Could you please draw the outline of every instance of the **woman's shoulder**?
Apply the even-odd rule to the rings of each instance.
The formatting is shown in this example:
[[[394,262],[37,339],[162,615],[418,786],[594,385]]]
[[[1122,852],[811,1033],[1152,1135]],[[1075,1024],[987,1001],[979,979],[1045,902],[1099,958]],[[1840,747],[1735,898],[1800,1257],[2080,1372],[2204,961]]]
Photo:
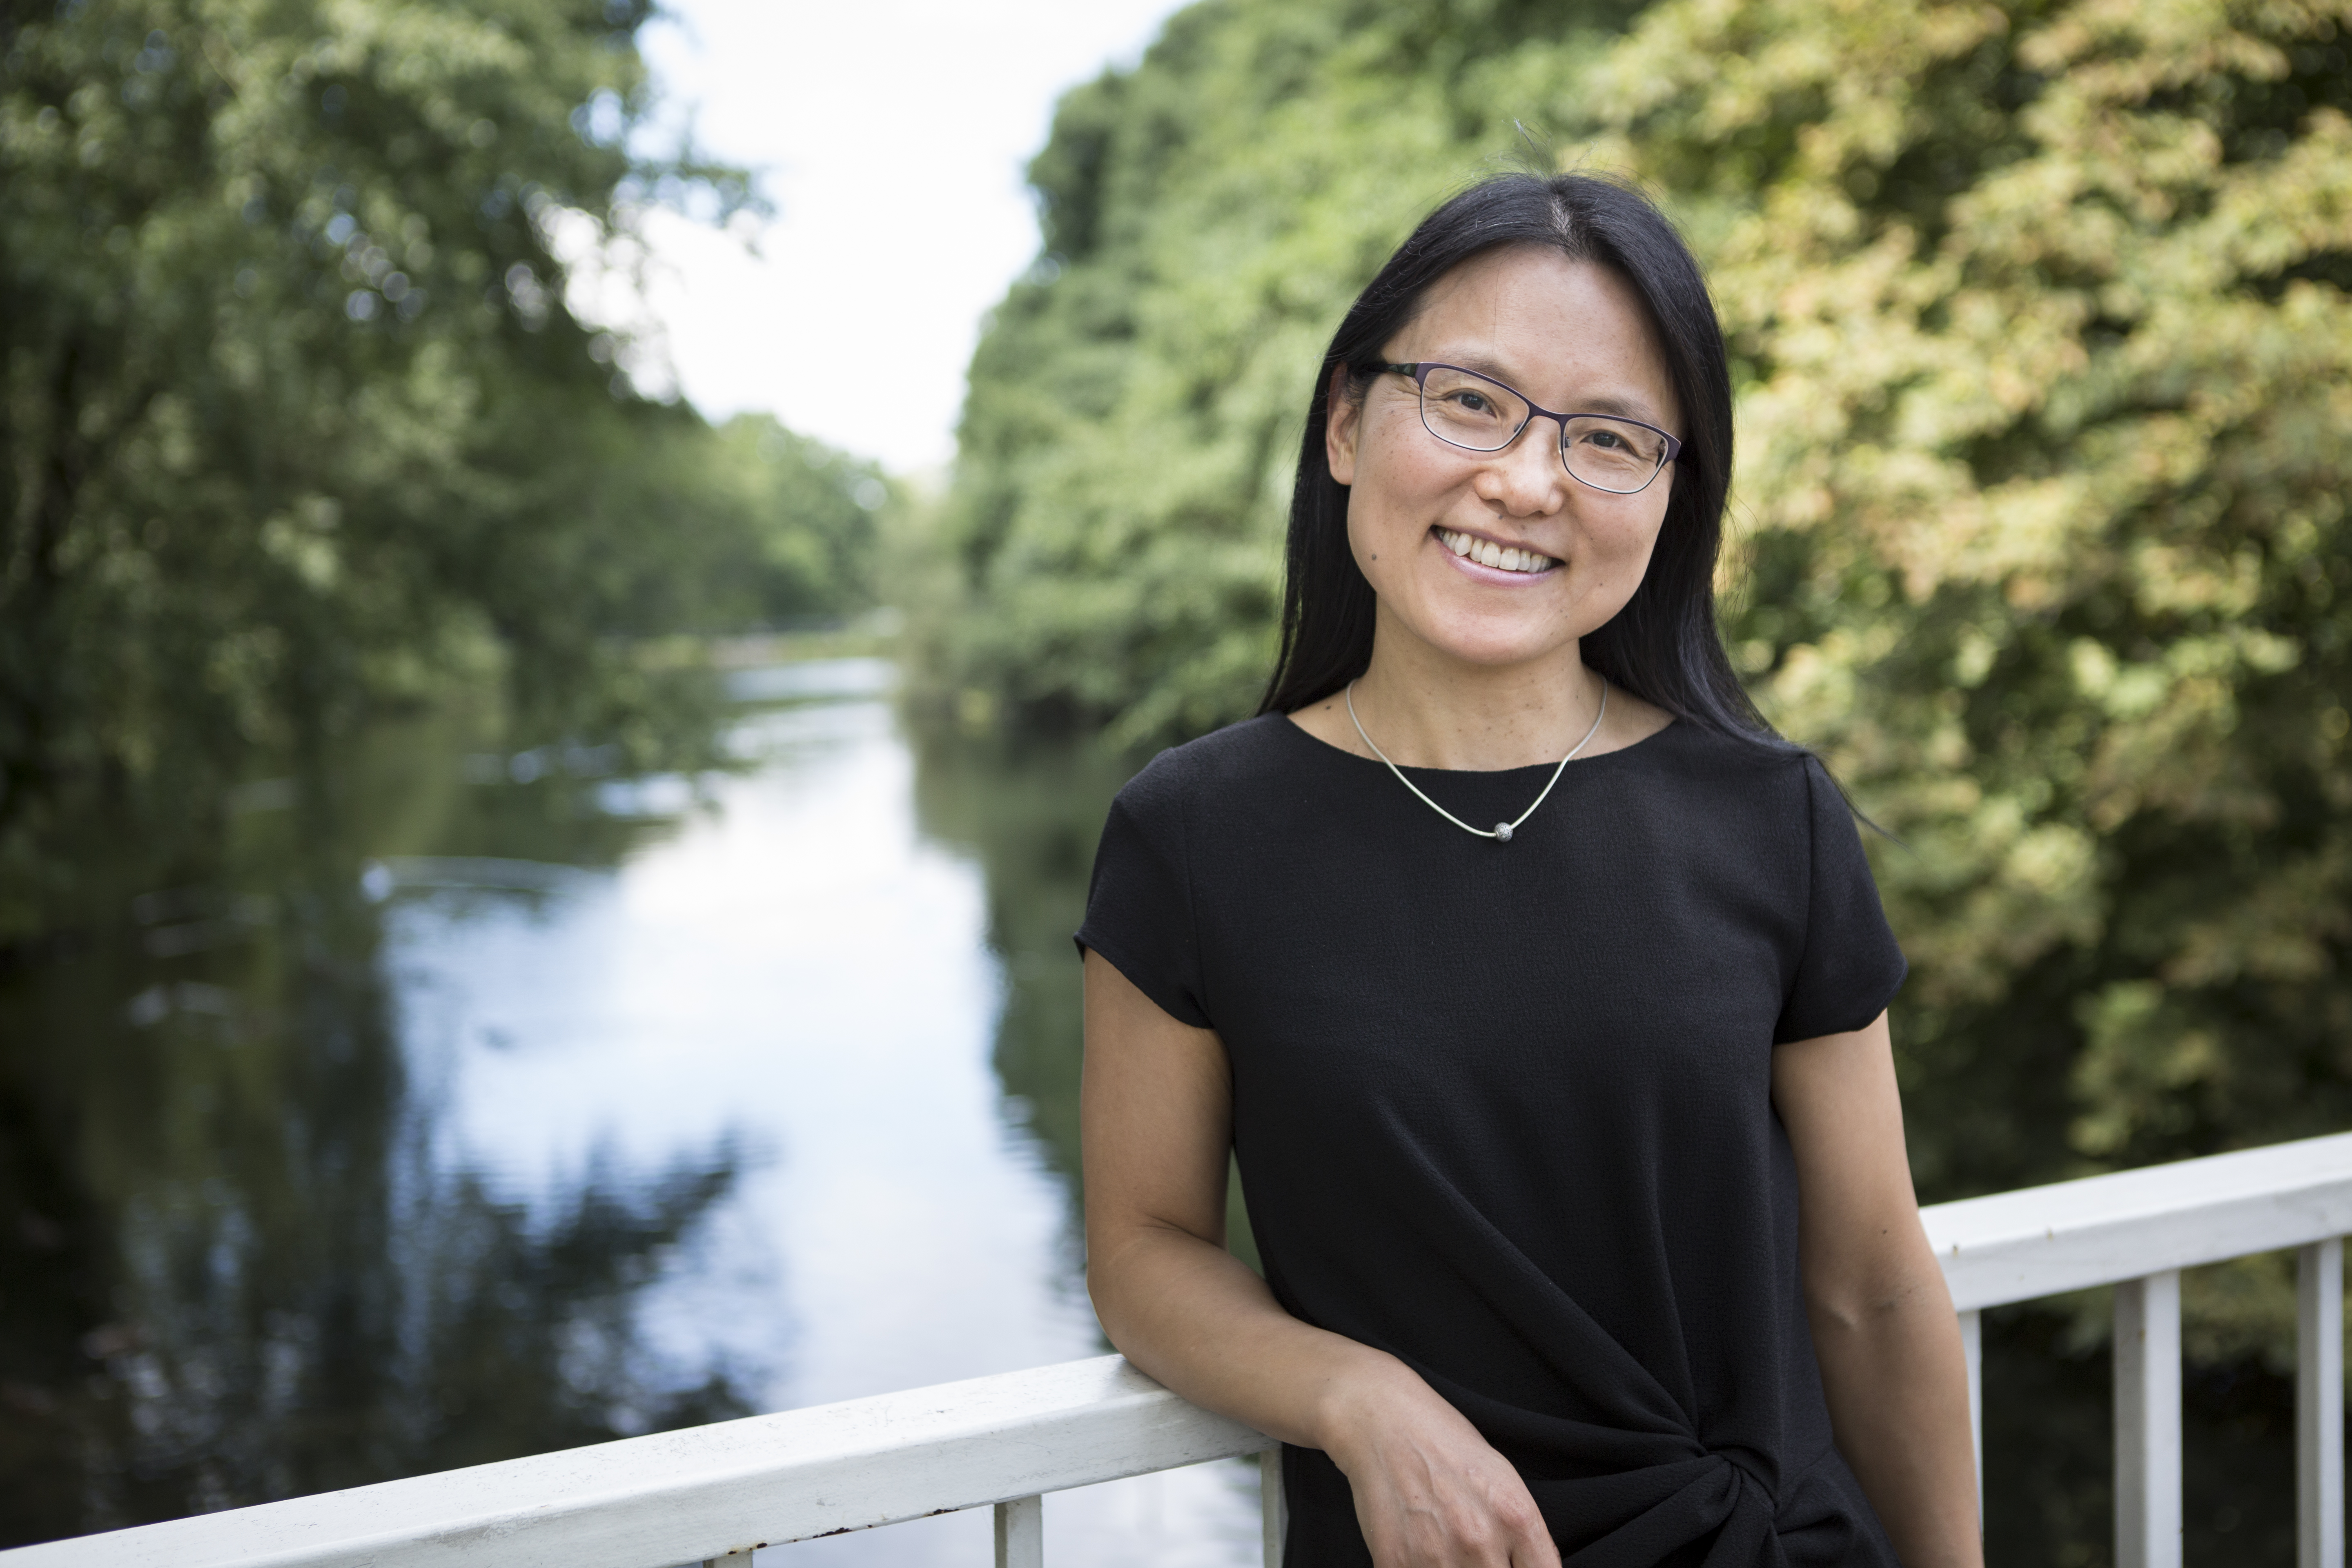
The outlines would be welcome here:
[[[1811,751],[1769,733],[1741,736],[1682,717],[1619,755],[1635,769],[1723,801],[1745,801],[1763,810],[1805,809],[1815,795],[1825,790],[1832,798],[1842,798],[1822,763]]]
[[[1207,794],[1220,795],[1276,781],[1298,763],[1297,742],[1306,739],[1286,715],[1271,712],[1233,724],[1159,752],[1120,790],[1119,802],[1129,808],[1179,806]]]
[[[1236,723],[1157,753],[1119,790],[1110,808],[1103,843],[1105,855],[1147,849],[1164,859],[1189,864],[1204,843],[1217,839],[1217,825],[1256,816],[1300,759],[1293,746],[1300,739],[1286,716],[1273,713]]]

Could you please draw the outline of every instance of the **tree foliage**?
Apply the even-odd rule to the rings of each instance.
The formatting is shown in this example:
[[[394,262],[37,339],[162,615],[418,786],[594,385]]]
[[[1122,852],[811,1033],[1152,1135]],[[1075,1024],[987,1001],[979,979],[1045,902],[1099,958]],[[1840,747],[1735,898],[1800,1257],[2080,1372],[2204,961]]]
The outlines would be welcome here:
[[[1213,0],[1181,12],[1136,72],[1108,75],[1064,100],[1048,145],[1031,167],[1046,233],[1046,254],[1001,305],[973,362],[944,544],[972,611],[947,625],[934,665],[946,681],[996,694],[1030,715],[1111,717],[1122,740],[1198,731],[1249,709],[1270,665],[1281,525],[1308,380],[1339,312],[1412,222],[1490,152],[1509,152],[1526,81],[1552,79],[1597,49],[1625,8],[1604,1],[1440,5],[1408,0],[1241,6]]]
[[[1269,653],[1278,542],[1306,380],[1339,309],[1415,216],[1513,150],[1514,116],[1556,133],[1561,164],[1628,174],[1661,195],[1706,260],[1733,343],[1741,433],[1726,632],[1769,713],[1825,755],[1894,840],[1877,846],[1882,884],[1915,967],[1897,1017],[1922,1187],[1939,1197],[2330,1131],[2352,1123],[2352,6],[2317,0],[2018,1],[1664,0],[1598,40],[1612,16],[1568,5],[1488,7],[1454,31],[1412,5],[1192,7],[1138,68],[1071,95],[1033,173],[1047,220],[1048,255],[1007,298],[976,360],[947,533],[963,597],[933,654],[946,681],[999,694],[1017,715],[1107,720],[1119,740],[1175,738],[1248,712]],[[2277,1269],[2257,1263],[2192,1294],[2204,1351],[2280,1350],[2288,1319]]]
[[[453,668],[503,670],[523,730],[616,742],[640,764],[691,737],[693,704],[633,661],[633,637],[843,605],[864,593],[843,553],[865,521],[850,492],[873,472],[750,427],[714,434],[691,411],[642,401],[610,367],[618,345],[572,316],[550,233],[569,214],[607,239],[665,184],[697,183],[740,201],[745,187],[728,171],[634,158],[624,142],[649,97],[634,41],[646,0],[5,0],[0,17],[0,865],[16,897],[0,900],[0,930],[21,926],[57,865],[63,815],[100,798],[118,825],[153,834],[210,819],[221,790],[258,755],[311,751],[370,705],[423,690]]]
[[[2069,6],[1666,5],[1654,10],[1591,85],[1605,157],[1675,191],[1706,244],[1744,384],[1739,491],[1750,534],[1734,642],[1769,712],[1826,754],[1903,846],[1879,856],[1881,880],[1916,969],[1903,1008],[1924,1180],[1951,1192],[2336,1131],[2352,1121],[2352,777],[2345,767],[2352,445],[2352,92],[2342,4]],[[2283,1331],[2283,1295],[2222,1279],[2203,1301],[2216,1347],[2258,1318]]]

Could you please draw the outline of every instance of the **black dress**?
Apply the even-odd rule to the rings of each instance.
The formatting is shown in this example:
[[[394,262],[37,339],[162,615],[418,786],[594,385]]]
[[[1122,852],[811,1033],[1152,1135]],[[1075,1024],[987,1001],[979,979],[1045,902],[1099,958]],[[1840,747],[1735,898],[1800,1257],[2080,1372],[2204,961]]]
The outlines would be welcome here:
[[[1797,1192],[1790,1144],[1768,1096],[1774,1045],[1864,1026],[1886,1005],[1905,973],[1846,806],[1817,763],[1763,751],[1677,722],[1630,748],[1570,763],[1549,799],[1507,844],[1472,837],[1418,801],[1386,771],[1268,715],[1160,754],[1124,789],[1108,816],[1080,937],[1177,1020],[1218,1031],[1233,1065],[1235,1149],[1252,1226],[1273,1293],[1297,1318],[1398,1355],[1517,1465],[1572,1568],[1894,1563],[1894,1552],[1833,1441],[1799,1287]],[[1345,1476],[1318,1450],[1286,1451],[1290,1568],[1369,1563]],[[1542,766],[1494,773],[1409,770],[1417,784],[1466,822],[1517,818],[1550,775]]]

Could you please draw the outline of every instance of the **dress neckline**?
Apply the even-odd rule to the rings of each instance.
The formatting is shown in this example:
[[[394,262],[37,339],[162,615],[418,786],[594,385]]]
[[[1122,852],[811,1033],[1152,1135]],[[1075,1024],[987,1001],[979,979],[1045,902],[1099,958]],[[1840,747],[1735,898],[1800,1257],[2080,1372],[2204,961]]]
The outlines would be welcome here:
[[[1265,716],[1319,752],[1326,752],[1377,770],[1385,767],[1377,758],[1364,756],[1317,736],[1297,722],[1292,713],[1277,713]],[[1555,769],[1559,765],[1558,758],[1499,770],[1435,768],[1411,764],[1400,764],[1405,772],[1442,778],[1504,778],[1514,774]],[[1671,717],[1665,725],[1626,745],[1593,755],[1575,758],[1570,763],[1570,772],[1640,752],[1663,736],[1687,728],[1685,721]]]

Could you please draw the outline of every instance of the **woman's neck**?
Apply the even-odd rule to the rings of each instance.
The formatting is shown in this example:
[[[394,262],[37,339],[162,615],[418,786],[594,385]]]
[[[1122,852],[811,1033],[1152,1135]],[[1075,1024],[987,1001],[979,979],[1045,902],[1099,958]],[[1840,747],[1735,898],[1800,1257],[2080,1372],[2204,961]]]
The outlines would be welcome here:
[[[1542,658],[1508,665],[1485,665],[1460,658],[1391,626],[1381,617],[1368,668],[1349,690],[1335,692],[1289,714],[1290,721],[1319,741],[1370,760],[1376,756],[1366,737],[1397,764],[1458,771],[1496,771],[1557,763],[1592,731],[1579,756],[1595,757],[1636,744],[1672,723],[1672,714],[1609,682],[1583,664],[1578,642],[1547,649]]]
[[[1396,639],[1377,637],[1370,665],[1348,695],[1355,712],[1334,715],[1348,732],[1343,737],[1322,734],[1327,723],[1307,723],[1310,732],[1360,752],[1356,725],[1399,764],[1465,771],[1496,771],[1558,761],[1591,729],[1601,704],[1605,683],[1581,663],[1576,645],[1554,650],[1540,661],[1499,668],[1465,664],[1424,647],[1400,647]]]

